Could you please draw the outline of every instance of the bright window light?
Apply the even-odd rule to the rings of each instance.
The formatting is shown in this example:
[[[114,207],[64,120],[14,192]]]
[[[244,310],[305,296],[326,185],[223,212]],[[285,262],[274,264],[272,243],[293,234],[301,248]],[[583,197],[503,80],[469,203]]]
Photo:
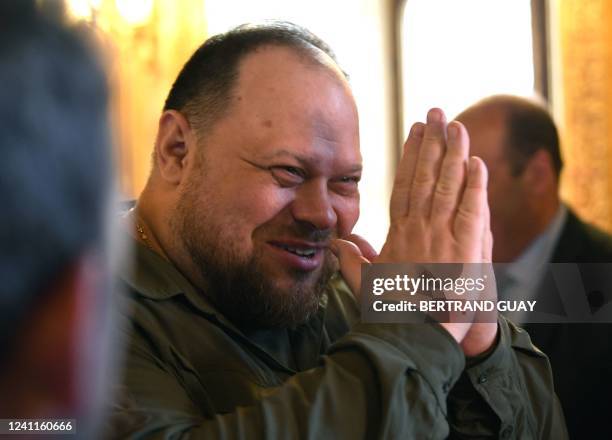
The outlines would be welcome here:
[[[403,14],[402,37],[402,68],[404,133],[406,134],[414,121],[424,121],[427,110],[432,107],[442,107],[450,120],[466,107],[479,99],[492,94],[505,93],[531,97],[534,93],[534,76],[530,0],[407,0]]]
[[[66,4],[69,15],[76,20],[87,20],[91,18],[92,10],[90,2],[86,0],[67,0]]]
[[[152,13],[153,7],[153,0],[114,0],[118,11],[122,18],[130,25],[135,26],[142,25],[147,22]]]

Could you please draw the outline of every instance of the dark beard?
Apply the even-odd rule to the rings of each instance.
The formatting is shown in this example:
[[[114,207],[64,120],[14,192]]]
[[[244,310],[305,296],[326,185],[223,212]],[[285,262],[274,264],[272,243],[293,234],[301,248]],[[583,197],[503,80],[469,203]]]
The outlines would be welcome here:
[[[313,280],[313,273],[307,273],[295,270],[290,272],[295,282],[290,290],[280,288],[272,278],[264,276],[265,272],[259,263],[262,256],[255,253],[246,261],[240,261],[229,240],[224,239],[221,233],[204,213],[200,216],[193,208],[192,191],[184,194],[172,221],[175,236],[179,238],[192,263],[192,269],[198,271],[198,277],[204,284],[199,286],[207,299],[227,318],[236,326],[243,329],[282,328],[293,328],[305,322],[317,311],[331,276],[337,271],[337,260],[329,250],[325,250],[325,256],[317,278]],[[332,232],[314,230],[309,226],[294,224],[288,233],[293,237],[316,242],[328,241]]]
[[[335,271],[335,265],[329,255],[325,258],[320,274],[314,282],[307,281],[310,274],[295,272],[295,287],[289,291],[282,291],[263,275],[258,266],[257,257],[252,257],[246,264],[230,266],[190,245],[190,256],[201,271],[201,275],[207,284],[204,294],[222,314],[238,327],[247,330],[267,328],[293,328],[305,322],[318,310],[321,299],[325,292],[329,280]]]

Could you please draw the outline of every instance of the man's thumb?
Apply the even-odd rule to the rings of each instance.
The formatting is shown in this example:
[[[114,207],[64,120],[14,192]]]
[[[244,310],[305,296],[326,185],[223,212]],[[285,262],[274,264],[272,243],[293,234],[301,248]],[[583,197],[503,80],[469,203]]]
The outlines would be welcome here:
[[[334,239],[330,245],[330,249],[339,260],[340,268],[342,275],[355,296],[358,298],[360,290],[361,278],[361,265],[364,263],[371,264],[362,254],[359,248],[356,244],[346,240],[338,239]]]

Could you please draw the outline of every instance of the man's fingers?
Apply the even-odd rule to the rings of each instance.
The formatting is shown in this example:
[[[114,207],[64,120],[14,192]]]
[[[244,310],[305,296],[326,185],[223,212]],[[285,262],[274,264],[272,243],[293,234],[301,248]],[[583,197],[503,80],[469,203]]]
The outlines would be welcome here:
[[[468,158],[469,146],[469,140],[467,131],[463,125],[457,121],[453,121],[448,126],[447,131],[448,135],[447,144],[447,149],[443,159],[438,180],[435,187],[435,191],[433,196],[431,218],[437,222],[442,222],[447,223],[457,209],[464,186],[466,163]]]
[[[370,263],[362,254],[358,246],[350,241],[339,239],[334,239],[330,246],[330,249],[339,260],[340,268],[342,275],[350,288],[357,299],[359,298],[361,279],[361,265],[364,263]]]
[[[390,208],[390,214],[391,220],[407,215],[409,208],[409,197],[421,143],[425,129],[425,124],[418,122],[412,126],[408,137],[404,145],[402,157],[398,166],[391,197]]]
[[[493,238],[490,226],[490,208],[487,201],[485,208],[485,215],[483,227],[483,249],[482,247],[483,255],[483,262],[490,263],[492,262],[492,256]]]
[[[371,261],[375,259],[378,255],[377,251],[373,247],[373,246],[362,237],[356,234],[351,234],[345,239],[357,245],[362,254],[367,260]]]
[[[468,246],[472,246],[478,242],[482,244],[483,222],[485,222],[485,214],[487,203],[487,170],[485,165],[481,159],[473,156],[469,159],[468,166],[468,173],[466,185],[454,221],[453,231],[456,238],[460,245],[464,244]]]
[[[422,143],[420,148],[409,200],[410,208],[409,217],[422,217],[429,218],[431,207],[433,193],[436,184],[443,155],[446,148],[445,131],[446,120],[444,114],[441,109],[434,108],[428,112],[426,125]]]

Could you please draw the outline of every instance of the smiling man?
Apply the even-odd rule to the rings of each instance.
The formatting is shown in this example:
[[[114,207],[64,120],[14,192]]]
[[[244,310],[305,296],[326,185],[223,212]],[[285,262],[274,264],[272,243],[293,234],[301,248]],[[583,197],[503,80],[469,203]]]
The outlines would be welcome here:
[[[305,55],[281,46],[259,49],[242,61],[235,91],[226,104],[232,116],[219,119],[202,137],[197,154],[190,154],[188,136],[197,137],[180,111],[181,103],[171,92],[158,141],[164,144],[155,152],[162,163],[141,197],[138,211],[151,222],[161,247],[171,261],[176,262],[189,279],[209,294],[209,298],[224,315],[244,327],[296,326],[316,311],[323,291],[335,269],[334,259],[327,249],[331,239],[349,234],[358,217],[359,197],[357,186],[361,169],[356,108],[341,72],[313,48],[304,48]],[[177,208],[163,213],[170,200]],[[176,189],[179,179],[185,179],[185,184]],[[175,93],[182,85],[180,79],[174,87]]]
[[[481,160],[468,157],[468,134],[459,122],[447,124],[440,109],[430,110],[426,124],[415,123],[405,146],[391,201],[391,226],[387,241],[378,256],[363,239],[349,235],[360,214],[358,184],[361,171],[357,110],[348,84],[327,46],[308,31],[284,22],[260,26],[245,26],[209,39],[187,62],[170,91],[160,122],[150,179],[135,208],[126,215],[126,226],[137,242],[135,267],[122,275],[131,305],[127,334],[129,345],[120,400],[115,409],[113,436],[146,435],[150,438],[174,438],[184,434],[192,438],[445,438],[449,436],[564,438],[565,426],[554,394],[547,358],[532,346],[527,335],[502,318],[496,323],[465,323],[374,325],[362,324],[353,292],[358,293],[360,264],[370,262],[490,262],[491,244],[486,197],[486,170]]]

